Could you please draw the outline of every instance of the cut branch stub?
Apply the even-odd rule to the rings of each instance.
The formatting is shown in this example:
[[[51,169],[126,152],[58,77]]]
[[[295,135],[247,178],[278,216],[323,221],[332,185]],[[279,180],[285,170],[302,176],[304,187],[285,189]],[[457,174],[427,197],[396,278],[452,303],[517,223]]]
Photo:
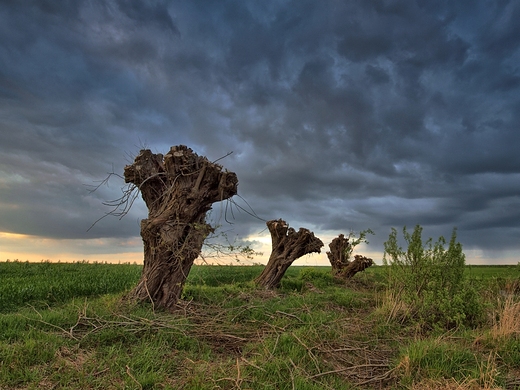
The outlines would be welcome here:
[[[281,219],[277,220],[271,220],[266,223],[271,234],[272,242],[272,251],[268,263],[259,277],[254,281],[260,286],[269,289],[277,288],[280,284],[282,278],[289,266],[297,259],[309,253],[320,253],[320,249],[323,245],[322,241],[318,238],[314,236],[314,233],[304,228],[300,228],[298,232],[288,226],[284,220]]]
[[[345,279],[349,279],[359,272],[363,271],[374,264],[373,260],[364,256],[360,255],[355,255],[354,260],[347,265],[342,271],[340,277]]]
[[[124,172],[126,182],[132,183],[138,187],[148,208],[148,218],[141,221],[141,235],[144,246],[144,266],[140,282],[130,295],[139,300],[151,300],[156,307],[173,309],[181,295],[184,284],[195,259],[200,255],[204,240],[213,229],[205,220],[206,213],[214,202],[228,199],[237,193],[238,180],[235,173],[222,170],[221,166],[211,162],[205,157],[199,156],[185,145],[173,146],[166,155],[154,154],[149,150],[142,150],[131,165],[126,166]]]

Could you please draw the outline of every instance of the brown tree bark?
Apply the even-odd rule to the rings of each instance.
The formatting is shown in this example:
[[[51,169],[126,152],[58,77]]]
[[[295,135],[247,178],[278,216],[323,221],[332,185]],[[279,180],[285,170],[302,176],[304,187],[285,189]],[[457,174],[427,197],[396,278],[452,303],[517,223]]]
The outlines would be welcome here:
[[[148,218],[141,221],[141,235],[144,246],[144,265],[140,281],[129,295],[138,300],[151,300],[155,307],[173,310],[179,300],[187,277],[195,259],[200,255],[203,243],[208,234],[212,231],[212,227],[206,223],[205,218],[213,203],[230,198],[237,193],[238,180],[236,174],[223,169],[220,165],[211,162],[204,157],[198,155],[184,145],[173,146],[166,155],[154,154],[149,150],[142,150],[131,165],[126,166],[124,171],[125,181],[138,187],[148,208]]]
[[[329,245],[330,251],[326,252],[331,264],[333,276],[343,279],[350,279],[357,273],[363,271],[374,264],[373,260],[364,256],[358,255],[354,255],[354,260],[350,261],[349,254],[353,250],[352,245],[349,241],[349,238],[344,237],[342,233],[338,237],[334,238]]]
[[[283,219],[267,221],[267,225],[272,237],[272,251],[268,263],[260,275],[255,280],[256,284],[267,289],[273,289],[279,287],[282,278],[289,266],[297,259],[309,253],[320,253],[320,249],[323,245],[322,241],[318,238],[314,236],[314,233],[304,228],[300,228],[298,232],[288,226],[288,225]]]

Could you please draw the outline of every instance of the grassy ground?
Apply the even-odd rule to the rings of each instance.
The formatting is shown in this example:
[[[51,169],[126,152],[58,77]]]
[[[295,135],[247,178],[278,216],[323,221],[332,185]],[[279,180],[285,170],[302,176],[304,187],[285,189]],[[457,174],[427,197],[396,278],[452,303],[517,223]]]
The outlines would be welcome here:
[[[22,263],[0,263],[0,389],[360,389],[439,389],[520,389],[520,307],[517,290],[520,271],[519,267],[467,267],[468,275],[479,285],[486,312],[485,320],[479,328],[425,333],[412,324],[389,315],[383,267],[373,267],[345,285],[332,280],[329,268],[290,267],[278,291],[258,290],[251,281],[260,273],[262,267],[194,266],[185,289],[182,308],[173,314],[154,311],[152,305],[136,305],[123,300],[124,292],[137,283],[142,268],[138,265]]]

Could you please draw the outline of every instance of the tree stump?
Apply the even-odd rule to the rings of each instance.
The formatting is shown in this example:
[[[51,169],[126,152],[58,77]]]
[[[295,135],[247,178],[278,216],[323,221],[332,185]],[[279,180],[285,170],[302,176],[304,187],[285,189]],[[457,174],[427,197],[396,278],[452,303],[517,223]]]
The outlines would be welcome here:
[[[154,154],[149,150],[142,150],[131,165],[126,166],[124,170],[125,182],[134,184],[139,190],[148,208],[148,218],[141,221],[141,235],[144,246],[144,265],[140,281],[129,296],[141,301],[150,300],[156,308],[174,310],[180,297],[186,280],[195,259],[200,255],[203,243],[208,234],[214,230],[206,223],[205,218],[213,203],[230,198],[237,193],[238,180],[236,174],[223,169],[220,165],[211,162],[205,157],[199,156],[185,145],[173,146],[166,155]]]
[[[314,233],[304,228],[300,228],[298,232],[288,226],[284,220],[281,219],[277,220],[271,220],[266,223],[272,238],[272,251],[268,263],[260,275],[255,280],[256,284],[267,289],[273,289],[279,287],[282,278],[289,266],[297,259],[309,253],[320,253],[320,249],[323,245],[322,241],[318,238],[314,236]]]

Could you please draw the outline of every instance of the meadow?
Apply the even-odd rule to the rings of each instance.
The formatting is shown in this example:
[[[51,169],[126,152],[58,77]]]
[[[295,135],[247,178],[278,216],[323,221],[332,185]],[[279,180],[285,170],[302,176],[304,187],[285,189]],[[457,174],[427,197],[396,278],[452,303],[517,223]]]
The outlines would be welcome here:
[[[189,276],[179,310],[173,313],[157,312],[151,304],[136,304],[125,299],[125,295],[139,280],[141,266],[129,264],[48,263],[0,262],[0,389],[343,389],[520,389],[520,266],[465,266],[466,277],[478,293],[480,316],[471,325],[428,329],[406,314],[406,305],[396,299],[386,280],[386,266],[372,267],[347,282],[334,280],[329,267],[290,267],[276,291],[258,289],[252,281],[261,272],[262,266],[194,266]]]

